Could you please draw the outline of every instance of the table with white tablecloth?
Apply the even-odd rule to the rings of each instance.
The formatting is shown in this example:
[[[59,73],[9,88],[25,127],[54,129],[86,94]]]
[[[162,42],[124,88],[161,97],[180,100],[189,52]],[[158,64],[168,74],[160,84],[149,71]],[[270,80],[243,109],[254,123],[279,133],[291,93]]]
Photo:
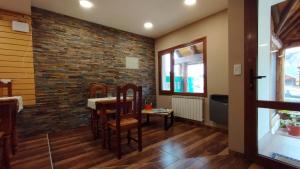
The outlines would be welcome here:
[[[111,114],[108,110],[113,110],[117,108],[117,97],[105,97],[103,98],[91,98],[87,100],[87,107],[92,110],[91,119],[91,128],[95,138],[99,136],[98,127],[99,117],[101,117],[100,119],[102,128],[102,130],[105,126],[107,118],[108,115]],[[128,98],[126,102],[132,102],[132,97],[128,97]],[[103,148],[105,145],[105,136],[103,136]],[[104,134],[104,132],[101,133]],[[123,98],[122,96],[121,99]]]
[[[23,100],[21,96],[13,96],[11,97],[0,97],[0,101],[11,100],[16,99],[18,102],[18,112],[21,112],[23,109]]]

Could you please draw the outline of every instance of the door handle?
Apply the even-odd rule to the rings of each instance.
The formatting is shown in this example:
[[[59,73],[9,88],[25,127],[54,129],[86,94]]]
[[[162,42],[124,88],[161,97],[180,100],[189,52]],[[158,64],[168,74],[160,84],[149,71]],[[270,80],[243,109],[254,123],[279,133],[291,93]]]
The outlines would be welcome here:
[[[253,69],[251,69],[249,75],[249,88],[253,90],[255,86],[256,80],[265,78],[268,76],[256,76]]]
[[[253,80],[258,79],[262,79],[267,77],[265,76],[255,76],[251,78],[255,79]]]

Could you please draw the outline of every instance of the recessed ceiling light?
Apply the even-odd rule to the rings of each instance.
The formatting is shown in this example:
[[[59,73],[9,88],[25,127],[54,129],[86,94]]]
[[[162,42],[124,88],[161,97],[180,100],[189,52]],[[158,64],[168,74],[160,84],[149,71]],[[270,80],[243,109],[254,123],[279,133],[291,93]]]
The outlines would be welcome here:
[[[145,22],[144,24],[144,28],[147,29],[152,29],[153,28],[153,24],[150,22]]]
[[[93,3],[88,0],[80,0],[79,2],[82,7],[86,8],[90,8],[94,6]]]
[[[192,6],[196,4],[197,2],[197,0],[184,0],[184,4],[188,6]]]

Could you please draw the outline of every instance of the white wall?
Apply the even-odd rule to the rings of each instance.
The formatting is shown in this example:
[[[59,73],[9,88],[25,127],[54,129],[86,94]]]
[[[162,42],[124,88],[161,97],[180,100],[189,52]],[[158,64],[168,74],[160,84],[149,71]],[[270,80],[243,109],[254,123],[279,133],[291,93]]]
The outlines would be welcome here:
[[[229,146],[230,150],[242,153],[244,152],[244,100],[244,70],[241,76],[233,76],[233,68],[234,64],[243,64],[242,68],[244,69],[244,64],[243,66],[244,60],[244,0],[229,0],[228,18],[229,18],[228,25],[229,23],[229,85]]]

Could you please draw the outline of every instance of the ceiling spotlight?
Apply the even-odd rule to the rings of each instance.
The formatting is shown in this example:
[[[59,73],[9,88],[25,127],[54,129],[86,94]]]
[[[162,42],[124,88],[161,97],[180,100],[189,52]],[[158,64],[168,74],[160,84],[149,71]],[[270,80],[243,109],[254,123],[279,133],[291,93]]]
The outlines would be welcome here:
[[[147,29],[152,29],[153,28],[153,24],[151,22],[148,22],[144,23],[144,28]]]
[[[184,4],[188,6],[192,6],[196,4],[197,2],[197,0],[184,0]]]
[[[88,0],[80,0],[79,2],[82,7],[86,8],[90,8],[94,6],[93,3]]]

